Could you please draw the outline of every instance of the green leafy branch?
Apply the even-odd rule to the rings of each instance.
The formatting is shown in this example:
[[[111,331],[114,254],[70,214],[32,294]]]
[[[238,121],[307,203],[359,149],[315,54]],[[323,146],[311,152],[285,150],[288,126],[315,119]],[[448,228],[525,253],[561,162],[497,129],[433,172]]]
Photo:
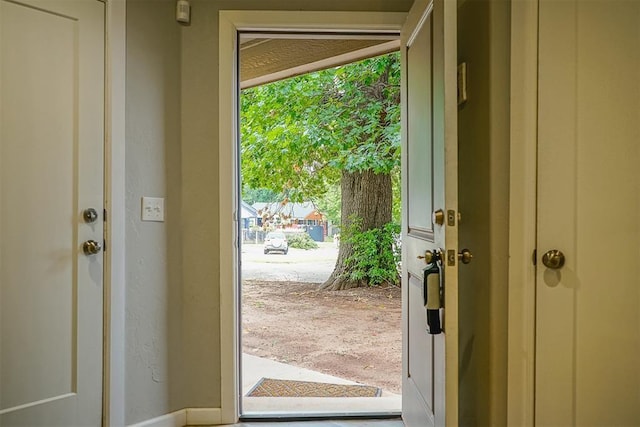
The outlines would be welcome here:
[[[367,282],[369,286],[378,286],[384,284],[398,285],[400,281],[399,272],[399,267],[401,252],[399,240],[400,232],[400,225],[393,223],[387,223],[382,227],[362,231],[362,219],[357,217],[351,217],[348,226],[343,232],[341,237],[342,241],[352,245],[352,252],[345,262],[348,268],[350,280]]]

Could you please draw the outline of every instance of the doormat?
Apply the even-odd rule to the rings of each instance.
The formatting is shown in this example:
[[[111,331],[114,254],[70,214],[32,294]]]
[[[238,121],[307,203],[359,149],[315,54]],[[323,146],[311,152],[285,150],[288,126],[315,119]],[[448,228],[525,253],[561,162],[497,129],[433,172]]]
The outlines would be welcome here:
[[[380,388],[371,386],[359,385],[349,385],[313,382],[263,378],[247,393],[247,397],[380,397],[382,392]]]

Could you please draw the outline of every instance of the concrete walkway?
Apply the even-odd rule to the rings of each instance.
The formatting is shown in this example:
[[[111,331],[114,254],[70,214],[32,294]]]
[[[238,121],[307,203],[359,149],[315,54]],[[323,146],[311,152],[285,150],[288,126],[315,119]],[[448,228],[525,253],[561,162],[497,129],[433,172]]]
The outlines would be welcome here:
[[[250,397],[245,396],[257,383],[263,377],[292,380],[322,382],[337,384],[357,384],[355,382],[259,357],[244,353],[242,359],[242,389],[241,414],[250,416],[257,415],[270,416],[293,415],[322,415],[393,414],[399,414],[401,410],[401,396],[384,391],[381,397],[365,398],[308,398]]]

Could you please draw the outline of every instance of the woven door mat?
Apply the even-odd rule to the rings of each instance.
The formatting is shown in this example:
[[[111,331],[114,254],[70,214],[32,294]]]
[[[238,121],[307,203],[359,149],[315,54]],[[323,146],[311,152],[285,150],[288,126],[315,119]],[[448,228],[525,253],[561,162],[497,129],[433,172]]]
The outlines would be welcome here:
[[[247,397],[379,397],[383,391],[380,388],[371,386],[359,385],[349,385],[288,380],[263,378],[247,393]]]

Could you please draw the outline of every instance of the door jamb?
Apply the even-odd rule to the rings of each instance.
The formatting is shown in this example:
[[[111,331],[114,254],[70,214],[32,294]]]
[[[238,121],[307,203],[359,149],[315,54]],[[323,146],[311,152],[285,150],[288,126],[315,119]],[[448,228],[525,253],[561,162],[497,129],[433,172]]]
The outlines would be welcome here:
[[[103,304],[103,383],[102,426],[125,426],[125,420],[125,268],[125,117],[126,7],[126,0],[105,0],[105,106],[104,127],[105,131],[104,154],[104,207],[107,214],[104,235],[109,247],[104,253]]]
[[[236,133],[238,120],[237,91],[239,87],[237,67],[237,32],[246,31],[371,32],[388,32],[399,33],[407,14],[402,12],[342,12],[244,11],[222,10],[219,14],[219,164],[219,199],[220,307],[220,325],[226,325],[220,330],[221,370],[221,423],[236,423],[239,415],[239,369],[238,358],[240,350],[238,332],[239,321],[238,304],[239,287],[237,265],[238,234],[237,229],[239,220],[238,205],[237,137]]]
[[[510,117],[511,126],[510,145],[510,206],[508,328],[507,425],[534,426],[535,417],[535,325],[536,295],[535,266],[532,261],[533,252],[536,247],[537,216],[537,162],[538,76],[538,0],[511,3],[511,94]]]

